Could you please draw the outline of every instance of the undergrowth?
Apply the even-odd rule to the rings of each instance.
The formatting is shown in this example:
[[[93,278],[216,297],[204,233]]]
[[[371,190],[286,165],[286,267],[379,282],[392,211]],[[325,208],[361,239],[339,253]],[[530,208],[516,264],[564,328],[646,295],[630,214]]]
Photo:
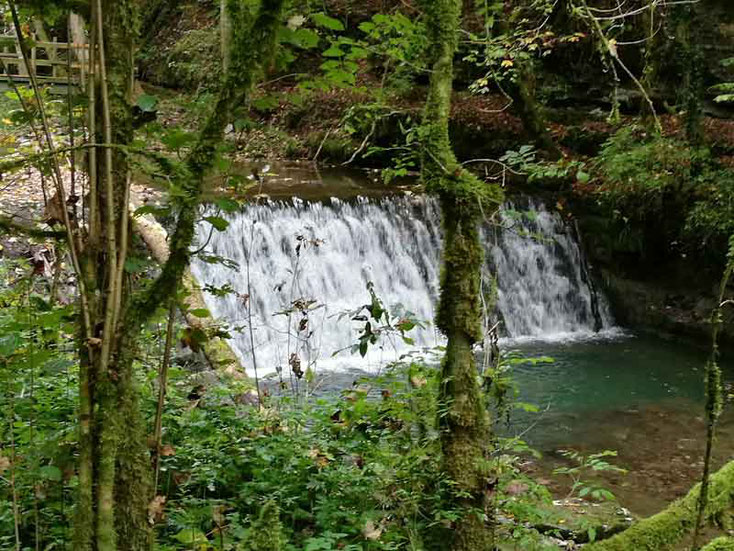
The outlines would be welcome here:
[[[274,386],[263,388],[264,403],[255,404],[248,385],[207,372],[192,372],[179,348],[181,360],[170,366],[163,421],[159,484],[148,508],[149,521],[157,529],[157,550],[325,551],[335,550],[443,550],[459,513],[447,505],[452,483],[441,474],[441,457],[437,427],[439,371],[433,356],[408,356],[384,369],[381,375],[356,379],[351,387],[303,397]],[[0,548],[13,548],[17,536],[25,548],[68,549],[77,479],[77,365],[75,359],[73,307],[55,300],[45,262],[39,255],[33,263],[6,260],[0,263],[0,280],[7,283],[0,291],[0,497]],[[555,548],[533,527],[558,519],[549,491],[526,474],[522,465],[534,454],[521,439],[492,436],[492,505],[497,511],[497,535],[511,548],[532,550]],[[145,416],[151,428],[155,419],[160,365],[163,349],[165,312],[161,312],[148,329],[138,354],[136,372]],[[486,376],[490,387],[486,400],[500,421],[514,408],[529,406],[514,402],[515,388],[510,379],[512,366],[524,360],[510,353]],[[401,334],[411,328],[403,320],[396,326]],[[177,335],[183,338],[186,329],[177,325]],[[376,333],[362,334],[369,342]]]
[[[645,244],[646,251],[663,250],[680,250],[683,243],[684,252],[698,252],[709,246],[709,252],[719,256],[717,251],[726,245],[726,239],[734,227],[734,174],[732,170],[719,164],[707,147],[696,147],[674,137],[661,136],[637,127],[629,127],[620,130],[606,141],[598,157],[592,163],[593,173],[597,177],[593,184],[593,194],[608,213],[620,247],[634,250],[639,249]]]

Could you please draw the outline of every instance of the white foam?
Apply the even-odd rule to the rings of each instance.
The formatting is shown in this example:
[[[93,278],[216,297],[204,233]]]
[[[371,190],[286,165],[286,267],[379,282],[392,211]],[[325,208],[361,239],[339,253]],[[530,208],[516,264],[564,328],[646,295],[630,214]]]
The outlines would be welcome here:
[[[303,366],[310,365],[320,370],[357,368],[373,372],[412,349],[434,347],[443,342],[431,323],[437,298],[441,241],[440,214],[436,200],[418,196],[346,202],[335,199],[325,202],[271,202],[249,205],[237,214],[221,215],[231,223],[225,232],[214,232],[206,247],[206,251],[236,261],[238,270],[195,260],[191,266],[199,282],[219,286],[230,284],[240,295],[248,294],[247,275],[248,258],[255,353],[260,377],[281,367],[286,374],[289,356],[296,352]],[[513,219],[512,229],[489,228],[482,233],[487,246],[487,270],[498,274],[498,310],[505,324],[508,345],[535,341],[558,342],[619,336],[603,297],[595,302],[582,265],[581,251],[558,214],[538,203],[529,205],[534,214]],[[372,346],[364,359],[347,350],[356,343],[363,324],[338,315],[370,302],[366,282],[373,281],[375,291],[389,309],[400,303],[420,320],[427,320],[427,328],[412,330],[413,348],[398,338],[382,339],[378,346]],[[232,344],[247,368],[253,365],[247,314],[242,298],[232,294],[220,299],[205,293],[206,302],[213,314],[234,326],[245,326],[244,332],[233,332]],[[301,298],[316,300],[318,307],[309,314],[310,339],[303,339],[306,332],[296,330],[301,315],[293,315],[289,328],[287,315],[273,315],[288,309],[293,300]],[[202,222],[196,231],[200,245],[208,241],[211,226]],[[301,243],[300,256],[295,255],[297,244]],[[333,358],[334,351],[348,349]],[[604,331],[593,331],[600,323]],[[308,241],[321,240],[317,245]]]

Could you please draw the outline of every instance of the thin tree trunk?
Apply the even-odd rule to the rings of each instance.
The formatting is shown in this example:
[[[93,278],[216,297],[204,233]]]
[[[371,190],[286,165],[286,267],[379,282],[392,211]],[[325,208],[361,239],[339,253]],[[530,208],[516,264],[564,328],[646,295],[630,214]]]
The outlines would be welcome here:
[[[514,110],[520,118],[526,132],[540,150],[544,152],[548,159],[552,161],[558,161],[564,156],[554,140],[548,128],[547,120],[542,106],[538,103],[535,93],[535,84],[534,65],[532,59],[524,60],[515,60],[515,79],[508,84],[507,89],[513,103]],[[508,20],[501,17],[497,23],[496,35],[507,34],[509,30]],[[487,40],[489,40],[490,29],[486,29]]]
[[[154,427],[154,437],[156,448],[154,454],[154,493],[157,492],[160,466],[160,455],[162,444],[162,420],[166,393],[168,369],[170,364],[171,355],[175,325],[175,321],[176,305],[175,300],[171,300],[169,311],[165,343],[163,359],[160,367],[158,381],[158,399]]]
[[[684,119],[687,139],[693,144],[700,145],[703,138],[703,130],[702,125],[703,113],[702,108],[703,88],[702,75],[704,62],[700,42],[696,34],[698,23],[698,16],[694,5],[681,5],[672,8],[673,33],[675,49],[675,54],[678,59],[678,69],[680,73],[680,85],[678,89],[678,102],[684,110]]]
[[[720,284],[716,305],[711,316],[711,348],[709,360],[706,365],[705,376],[707,435],[701,484],[701,490],[698,502],[698,511],[694,531],[692,549],[697,549],[700,533],[709,499],[709,492],[711,461],[717,423],[720,415],[723,401],[721,378],[721,370],[718,364],[719,354],[719,335],[722,325],[723,310],[725,306],[725,297],[728,285],[734,271],[734,235],[730,239],[726,266]]]
[[[227,5],[230,0],[220,0],[220,31],[221,35],[220,39],[223,75],[227,73],[229,69],[231,57],[231,48],[232,26]]]
[[[16,551],[21,551],[20,526],[20,512],[18,495],[15,476],[17,465],[17,459],[15,441],[15,409],[14,405],[15,401],[15,389],[11,387],[9,428],[11,453],[10,460],[10,484],[12,496],[13,522],[14,526],[15,546]]]
[[[105,276],[102,280],[107,282],[104,304],[102,339],[99,361],[95,364],[98,387],[97,403],[99,416],[96,428],[98,436],[96,486],[97,495],[96,506],[96,551],[116,551],[116,541],[114,503],[114,493],[116,458],[119,430],[115,399],[117,389],[110,370],[110,360],[111,348],[116,340],[116,329],[113,324],[116,292],[117,255],[118,251],[116,237],[117,218],[114,192],[117,182],[113,179],[112,148],[104,148],[104,171],[98,179],[105,184],[99,189],[104,199],[102,208],[106,241]],[[109,17],[111,6],[105,5],[103,10],[102,0],[96,0],[97,43],[98,47],[103,139],[104,143],[112,143],[112,123],[106,57],[105,16]],[[110,72],[117,72],[119,68],[111,59]],[[127,136],[128,142],[133,136]]]
[[[547,157],[552,161],[560,160],[563,156],[560,149],[553,139],[547,125],[547,121],[536,99],[534,89],[534,79],[531,68],[524,62],[519,62],[516,66],[516,82],[510,85],[510,94],[513,98],[517,111],[526,131],[535,142],[536,146],[546,153]]]

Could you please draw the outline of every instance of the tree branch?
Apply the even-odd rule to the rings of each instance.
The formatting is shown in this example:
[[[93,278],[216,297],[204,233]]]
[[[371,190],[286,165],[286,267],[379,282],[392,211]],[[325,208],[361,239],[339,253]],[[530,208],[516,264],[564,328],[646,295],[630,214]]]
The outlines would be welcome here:
[[[25,225],[14,221],[11,217],[0,216],[0,229],[1,229],[8,233],[21,234],[37,238],[42,238],[67,239],[67,233],[63,231],[43,230]]]
[[[233,28],[231,62],[215,106],[199,136],[196,144],[186,159],[186,173],[178,178],[178,183],[183,192],[179,205],[178,220],[170,242],[170,256],[162,268],[160,275],[142,295],[135,298],[126,315],[126,324],[141,324],[148,320],[160,304],[170,299],[176,283],[180,281],[189,263],[190,257],[190,247],[194,237],[198,206],[200,201],[204,176],[212,167],[216,158],[216,149],[222,140],[224,129],[229,120],[233,108],[246,102],[257,79],[267,64],[274,49],[276,32],[285,0],[264,0],[252,25],[242,24],[247,17],[246,11],[233,1],[230,6]]]

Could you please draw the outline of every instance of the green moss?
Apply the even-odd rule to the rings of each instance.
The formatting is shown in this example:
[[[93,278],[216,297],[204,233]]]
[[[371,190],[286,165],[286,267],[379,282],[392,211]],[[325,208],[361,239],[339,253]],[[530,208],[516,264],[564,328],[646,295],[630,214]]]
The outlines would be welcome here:
[[[147,47],[141,55],[141,62],[145,70],[145,79],[151,83],[172,88],[183,89],[192,91],[215,88],[219,84],[222,74],[222,68],[220,50],[220,36],[217,27],[189,30],[175,40],[170,47],[161,46],[156,39],[154,44]]]
[[[250,529],[250,535],[243,550],[252,551],[284,551],[287,541],[280,518],[279,508],[273,500],[269,500],[263,507],[258,518],[252,525]]]
[[[713,540],[702,548],[701,547],[701,551],[734,551],[734,538],[723,536]]]
[[[190,30],[176,42],[166,57],[164,74],[166,79],[166,83],[174,87],[191,90],[197,90],[203,88],[209,88],[220,81],[221,75],[221,65],[219,39],[219,31],[215,28]]]
[[[421,176],[427,190],[439,196],[443,212],[444,239],[440,297],[436,318],[437,327],[448,337],[446,353],[443,361],[439,400],[443,412],[440,418],[443,469],[453,484],[452,506],[461,512],[452,534],[451,549],[455,551],[480,551],[493,549],[492,535],[485,520],[488,510],[486,500],[488,493],[487,449],[490,427],[489,418],[481,395],[472,345],[481,339],[481,323],[480,277],[483,260],[483,251],[479,238],[479,225],[484,215],[490,215],[502,199],[498,187],[485,184],[461,167],[452,149],[448,130],[453,80],[453,58],[457,44],[460,3],[456,0],[422,1],[430,41],[429,56],[432,72],[420,135],[421,151]]]
[[[663,511],[634,525],[624,532],[609,539],[588,546],[588,551],[661,551],[671,548],[685,538],[694,529],[700,487],[698,483],[682,498],[676,501]],[[731,510],[734,503],[734,462],[730,462],[711,477],[708,504],[705,513],[705,519],[710,522],[720,522]]]

